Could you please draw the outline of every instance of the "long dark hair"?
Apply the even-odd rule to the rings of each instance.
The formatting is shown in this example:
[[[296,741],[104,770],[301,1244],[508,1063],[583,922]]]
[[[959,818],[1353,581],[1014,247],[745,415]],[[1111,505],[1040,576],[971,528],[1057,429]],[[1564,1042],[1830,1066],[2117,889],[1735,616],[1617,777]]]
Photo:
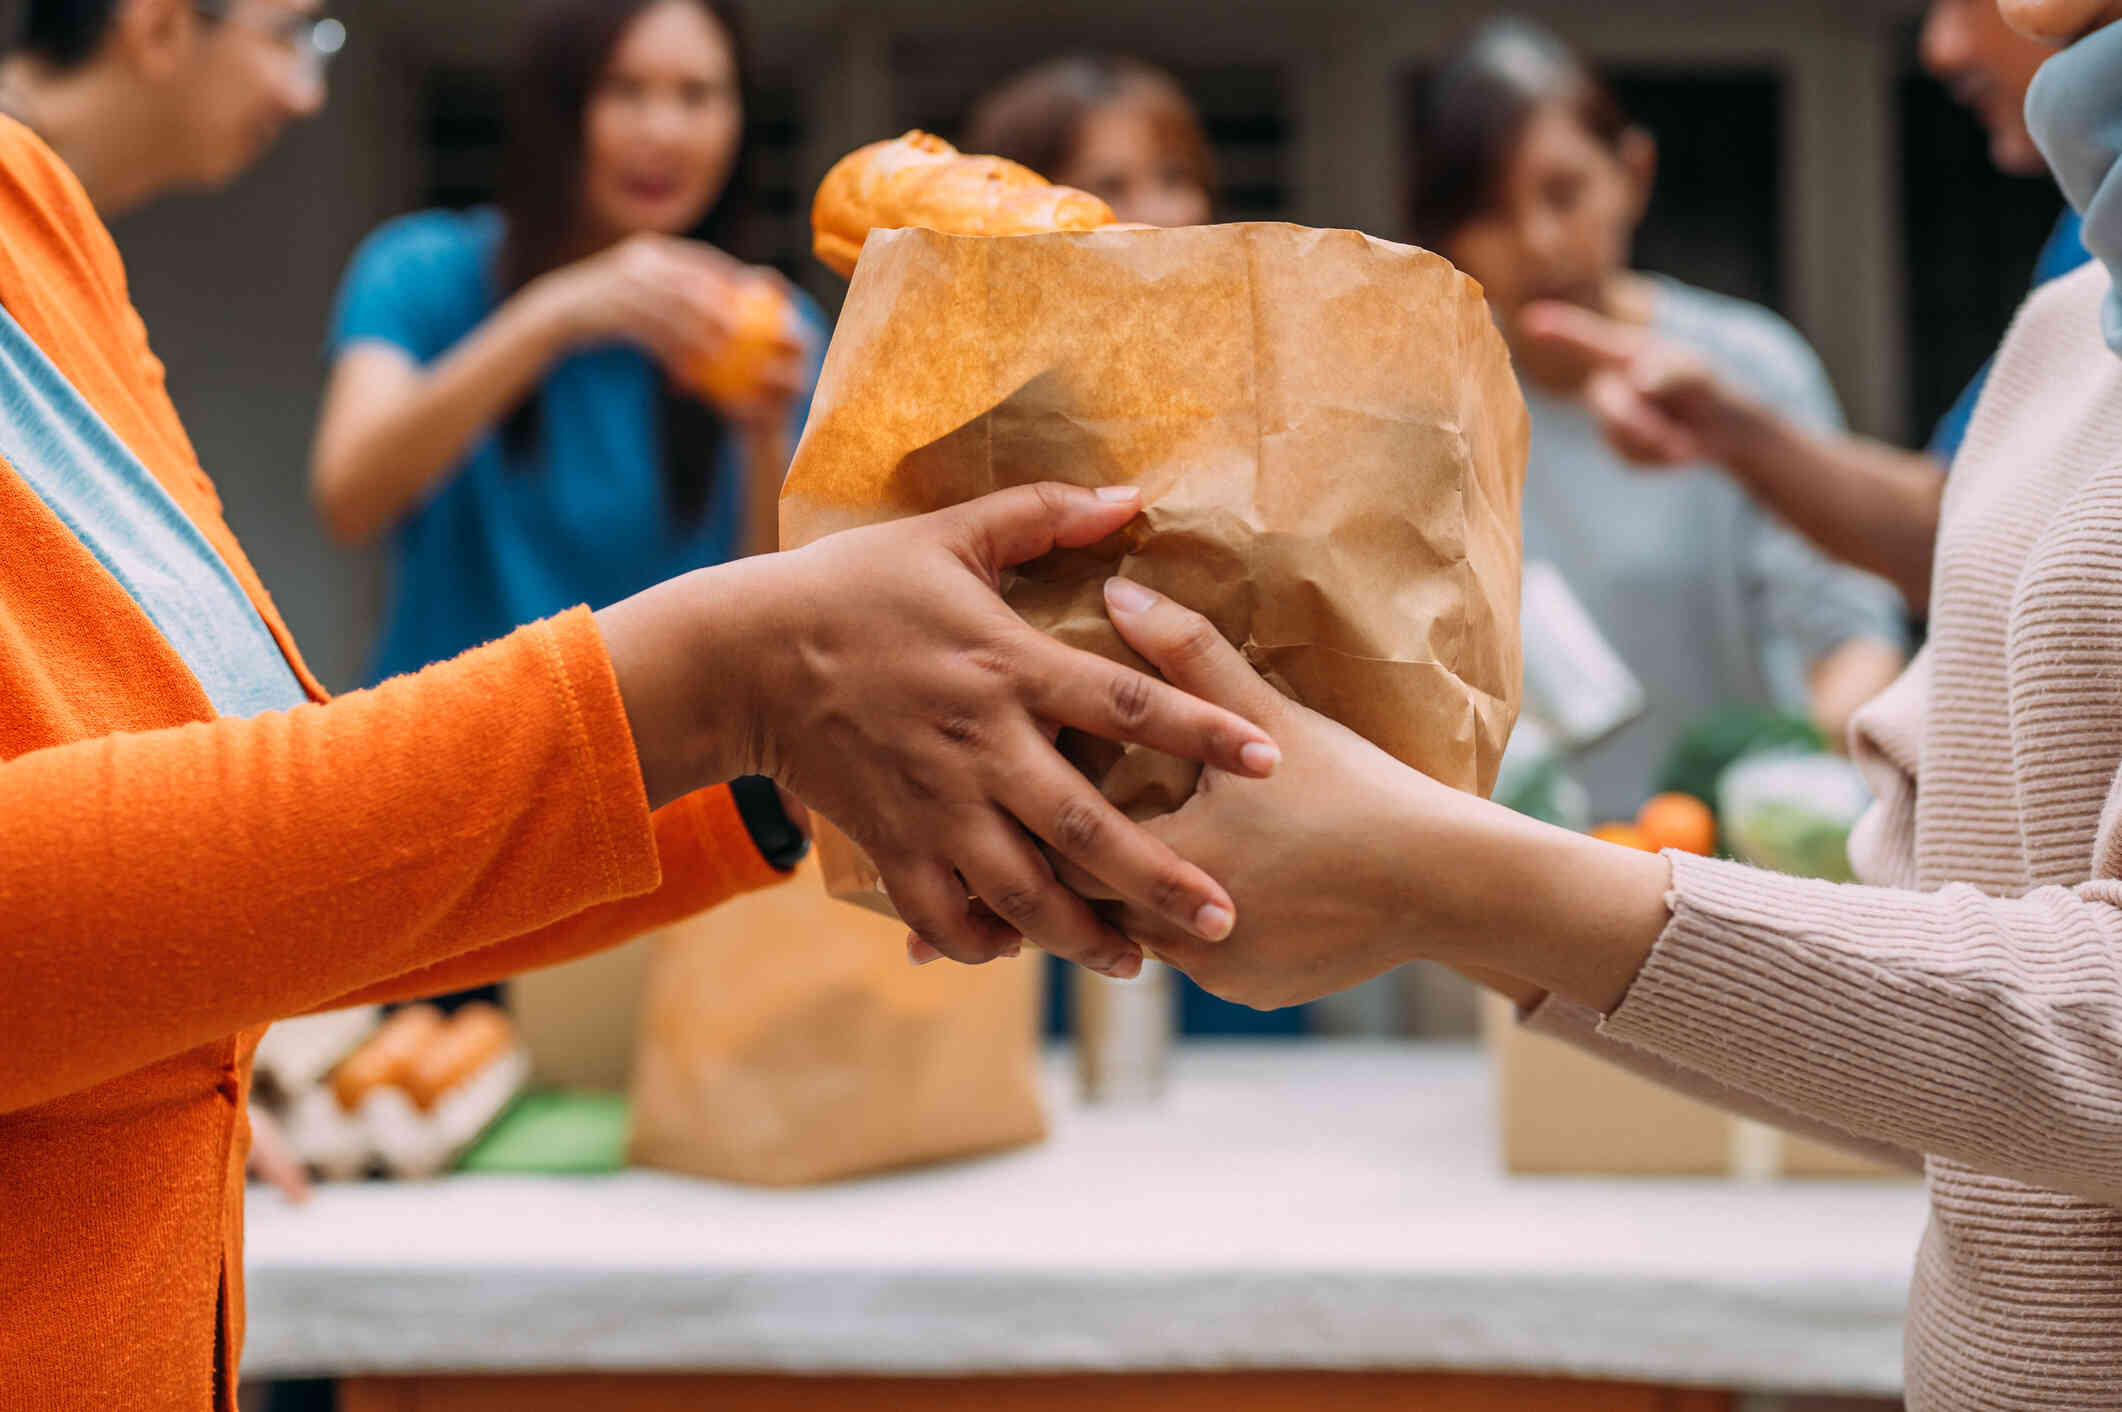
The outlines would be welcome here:
[[[1525,18],[1503,16],[1480,23],[1447,52],[1417,92],[1413,135],[1414,171],[1410,186],[1409,225],[1417,243],[1438,249],[1491,204],[1505,168],[1528,122],[1542,106],[1562,102],[1590,136],[1617,152],[1631,128],[1623,109],[1596,72],[1553,32]]]
[[[507,229],[495,273],[499,295],[506,298],[580,254],[585,124],[588,104],[615,47],[635,18],[663,0],[542,0],[526,21],[514,87],[499,201]],[[693,527],[704,517],[727,434],[721,419],[700,399],[676,388],[665,372],[658,399],[659,446],[668,506],[678,524]],[[713,243],[739,259],[752,258],[754,194],[750,133],[756,111],[747,19],[737,0],[692,0],[717,21],[732,47],[746,127],[727,187],[688,236]],[[501,434],[515,466],[533,465],[543,437],[543,395],[535,389],[505,420]]]

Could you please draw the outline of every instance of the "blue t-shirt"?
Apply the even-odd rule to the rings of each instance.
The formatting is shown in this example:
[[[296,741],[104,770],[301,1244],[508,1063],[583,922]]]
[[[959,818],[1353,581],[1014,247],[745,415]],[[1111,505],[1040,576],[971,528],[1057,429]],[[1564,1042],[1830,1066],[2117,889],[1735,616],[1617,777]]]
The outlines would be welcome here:
[[[705,513],[697,525],[680,524],[668,509],[658,435],[659,366],[631,343],[585,349],[553,364],[542,383],[542,434],[531,465],[515,464],[496,425],[392,532],[393,580],[384,629],[369,680],[415,670],[580,603],[599,609],[671,577],[733,558],[742,537],[744,460],[736,436],[726,438]],[[439,358],[492,314],[499,305],[494,276],[505,227],[499,211],[482,208],[465,212],[427,211],[396,219],[374,232],[357,252],[342,283],[329,344],[333,356],[364,340],[391,344],[425,366]],[[801,306],[822,358],[824,323],[806,300]],[[808,390],[795,410],[793,436],[808,413]]]
[[[2031,285],[2035,289],[2086,264],[2091,257],[2082,240],[2082,221],[2076,211],[2066,206],[2037,258]],[[1973,413],[1989,373],[1991,363],[1985,363],[1937,425],[1927,449],[1933,455],[1950,466],[1967,431]]]

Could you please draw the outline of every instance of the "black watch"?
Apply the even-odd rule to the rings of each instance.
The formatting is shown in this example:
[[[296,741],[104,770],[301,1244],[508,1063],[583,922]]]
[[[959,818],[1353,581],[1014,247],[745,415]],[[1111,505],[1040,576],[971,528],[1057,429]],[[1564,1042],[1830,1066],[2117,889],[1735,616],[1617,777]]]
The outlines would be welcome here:
[[[810,842],[801,829],[791,820],[783,806],[777,786],[768,777],[752,775],[735,778],[730,783],[730,792],[750,837],[767,863],[781,872],[791,870],[808,854]]]

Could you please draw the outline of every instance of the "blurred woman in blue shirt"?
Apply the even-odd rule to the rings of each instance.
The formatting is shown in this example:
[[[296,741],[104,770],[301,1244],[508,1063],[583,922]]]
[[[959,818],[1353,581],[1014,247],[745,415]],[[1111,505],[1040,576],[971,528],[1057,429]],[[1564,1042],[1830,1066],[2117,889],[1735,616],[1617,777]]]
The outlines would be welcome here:
[[[731,0],[547,0],[527,17],[501,201],[496,207],[418,213],[390,222],[365,241],[343,281],[331,337],[332,372],[317,431],[311,485],[320,516],[343,540],[389,540],[394,582],[371,680],[416,669],[581,602],[597,609],[676,574],[774,546],[774,503],[825,342],[816,312],[770,273],[739,262],[746,204],[741,161],[747,97],[742,19]],[[710,397],[684,371],[711,362],[731,338],[743,289],[753,280],[772,280],[791,301],[788,336],[751,387]]]

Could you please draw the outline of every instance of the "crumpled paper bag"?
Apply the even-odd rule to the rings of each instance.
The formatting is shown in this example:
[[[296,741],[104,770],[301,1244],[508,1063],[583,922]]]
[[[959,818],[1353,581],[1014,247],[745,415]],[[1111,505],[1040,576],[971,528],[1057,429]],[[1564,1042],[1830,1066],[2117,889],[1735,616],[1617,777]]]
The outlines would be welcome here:
[[[666,931],[658,939],[644,995],[632,1076],[630,1157],[634,1162],[721,1180],[776,1186],[813,1183],[998,1150],[1039,1140],[1046,1130],[1040,1075],[1041,970],[1029,961],[913,969],[904,958],[904,926],[845,907],[826,896],[815,861],[806,860],[789,882],[743,896]]]
[[[1044,480],[1140,486],[1144,516],[1100,546],[1051,554],[1011,574],[1004,597],[1028,622],[1073,645],[1143,668],[1107,621],[1101,582],[1120,572],[1205,613],[1277,687],[1450,786],[1487,793],[1520,701],[1520,503],[1529,424],[1508,356],[1476,284],[1435,254],[1351,232],[1274,224],[1235,225],[984,238],[909,229],[873,232],[855,273],[781,502],[781,543],[792,548],[849,527],[935,510],[1011,485]],[[1176,808],[1190,795],[1197,767],[1151,752],[1064,736],[1064,747],[1119,807],[1138,819]],[[835,895],[887,909],[866,856],[833,829],[819,836],[827,883]]]

